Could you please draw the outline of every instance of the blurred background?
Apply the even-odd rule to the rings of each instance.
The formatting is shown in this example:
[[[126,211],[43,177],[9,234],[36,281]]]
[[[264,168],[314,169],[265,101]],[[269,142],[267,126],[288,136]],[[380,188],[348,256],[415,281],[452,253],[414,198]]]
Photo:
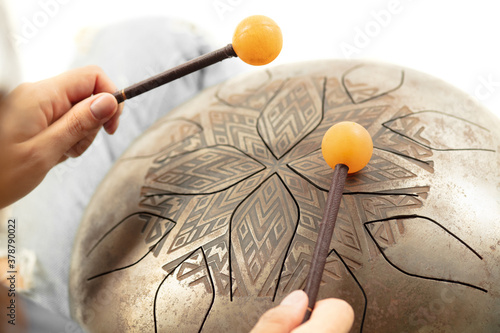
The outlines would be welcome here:
[[[190,23],[206,35],[216,49],[231,42],[232,34],[239,21],[249,15],[262,14],[272,18],[281,26],[284,36],[284,46],[281,54],[275,62],[268,66],[299,61],[327,58],[363,58],[393,63],[422,71],[444,80],[473,96],[493,112],[500,116],[500,44],[498,40],[500,28],[498,17],[500,3],[496,1],[369,0],[359,1],[296,0],[280,1],[258,0],[192,0],[178,1],[156,0],[50,0],[5,0],[9,8],[13,42],[17,45],[18,56],[22,71],[22,80],[33,81],[53,76],[67,69],[78,47],[84,47],[86,35],[100,26],[136,17],[153,16],[175,17]],[[240,71],[259,69],[239,62]],[[130,63],[130,66],[140,66],[145,64]],[[120,45],[116,45],[116,52],[120,52]]]

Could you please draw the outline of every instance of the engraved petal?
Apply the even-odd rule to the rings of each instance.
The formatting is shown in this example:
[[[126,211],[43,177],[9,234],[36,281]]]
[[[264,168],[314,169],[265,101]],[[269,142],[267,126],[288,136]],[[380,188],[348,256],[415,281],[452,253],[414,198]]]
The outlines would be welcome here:
[[[274,174],[259,186],[235,211],[232,222],[231,233],[232,250],[234,254],[232,261],[233,276],[241,276],[242,281],[238,284],[241,294],[244,290],[248,295],[273,297],[276,290],[279,277],[287,249],[295,233],[298,221],[298,208],[297,204],[279,176]]]
[[[209,194],[224,190],[249,177],[263,170],[264,166],[249,156],[238,150],[232,147],[224,146],[203,148],[193,152],[179,155],[168,160],[161,166],[157,169],[152,169],[148,175],[146,180],[146,184],[162,190],[168,193],[191,194]]]
[[[172,242],[168,252],[172,252],[180,249],[185,251],[186,248],[190,248],[194,246],[199,246],[204,244],[211,239],[217,236],[224,235],[227,231],[227,226],[229,223],[232,211],[236,207],[237,203],[233,202],[229,199],[231,193],[222,192],[214,194],[209,196],[195,197],[191,204],[191,208],[190,212],[185,219],[178,230],[176,235]],[[237,187],[233,187],[230,191]]]
[[[263,140],[278,160],[318,126],[322,119],[323,114],[322,107],[322,83],[325,80],[299,78],[288,81],[282,92],[280,92],[264,110],[261,115],[258,122],[258,130]]]
[[[377,192],[413,186],[420,183],[416,180],[419,170],[408,163],[403,159],[390,153],[375,150],[370,161],[367,166],[357,173],[348,176],[345,187],[345,192],[372,192],[376,185]],[[320,149],[310,154],[289,164],[289,167],[311,183],[325,191],[329,190],[330,185],[333,173],[333,169],[326,164]]]
[[[257,120],[261,113],[257,111],[251,111],[247,109],[231,109],[229,110],[213,110],[209,114],[211,129],[216,144],[233,146],[260,161],[266,161],[273,157],[258,134],[256,130]]]

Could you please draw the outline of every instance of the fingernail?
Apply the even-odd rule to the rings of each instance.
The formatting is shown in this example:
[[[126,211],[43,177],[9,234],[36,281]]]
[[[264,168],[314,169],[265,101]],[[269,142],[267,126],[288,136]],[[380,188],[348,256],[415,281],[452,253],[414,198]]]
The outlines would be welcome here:
[[[304,291],[300,290],[295,290],[286,297],[284,298],[280,304],[281,305],[286,305],[297,306],[301,305],[301,303],[305,301],[307,302],[307,296]]]
[[[107,133],[111,135],[113,135],[116,131],[118,127],[119,123],[119,119],[118,117],[114,123],[110,123],[110,121],[106,122],[103,126]]]
[[[112,95],[108,94],[104,94],[92,102],[90,109],[95,118],[99,120],[105,119],[111,117],[116,109],[117,105],[116,99]]]

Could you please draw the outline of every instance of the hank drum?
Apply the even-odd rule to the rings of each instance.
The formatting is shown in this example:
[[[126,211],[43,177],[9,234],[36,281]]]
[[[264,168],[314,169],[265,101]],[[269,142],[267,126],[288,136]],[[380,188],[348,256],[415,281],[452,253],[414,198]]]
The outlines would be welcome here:
[[[264,312],[277,304],[292,290],[304,288],[333,170],[324,162],[320,148],[322,137],[328,128],[339,121],[354,121],[364,126],[373,137],[374,153],[365,169],[348,176],[318,298],[339,297],[353,305],[356,318],[351,332],[500,332],[500,129],[500,120],[464,93],[439,80],[415,71],[386,64],[351,61],[321,61],[282,66],[245,75],[208,89],[158,121],[127,149],[100,185],[86,211],[75,242],[70,277],[72,316],[90,332],[248,332]]]

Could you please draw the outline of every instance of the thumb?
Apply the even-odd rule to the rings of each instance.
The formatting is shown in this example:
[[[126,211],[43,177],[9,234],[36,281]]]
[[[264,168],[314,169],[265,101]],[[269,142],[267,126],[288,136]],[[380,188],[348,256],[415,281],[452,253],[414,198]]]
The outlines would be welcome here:
[[[72,108],[40,134],[38,142],[42,145],[42,149],[49,147],[54,159],[57,161],[68,151],[79,142],[92,135],[92,139],[99,128],[116,113],[118,106],[116,99],[110,93],[101,93],[86,99],[73,106]]]
[[[263,314],[254,328],[250,333],[288,333],[301,324],[308,304],[308,298],[305,292],[301,290],[296,290],[290,294],[282,301],[280,305],[267,311],[267,312]]]

